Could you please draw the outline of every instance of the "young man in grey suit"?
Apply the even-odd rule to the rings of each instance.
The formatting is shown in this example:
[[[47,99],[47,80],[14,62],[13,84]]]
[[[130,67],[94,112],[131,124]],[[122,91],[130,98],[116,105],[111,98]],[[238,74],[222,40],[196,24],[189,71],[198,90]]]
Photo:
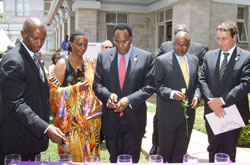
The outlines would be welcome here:
[[[190,42],[189,36],[187,32],[181,31],[176,34],[173,44],[174,50],[156,58],[155,65],[155,78],[156,90],[158,97],[157,106],[157,110],[159,137],[159,154],[163,156],[164,162],[173,163],[179,163],[183,162],[183,157],[186,153],[194,122],[195,114],[195,109],[199,106],[200,91],[198,87],[198,73],[199,61],[197,57],[187,52]],[[187,99],[187,103],[189,106],[185,111],[181,104],[184,99]]]
[[[132,46],[133,35],[132,28],[127,24],[119,24],[114,27],[113,33],[114,35],[114,41],[115,47],[105,51],[100,52],[98,55],[94,83],[93,88],[97,96],[103,102],[103,119],[102,126],[107,148],[110,154],[110,160],[113,164],[117,162],[117,156],[121,154],[128,154],[132,156],[134,164],[139,161],[142,138],[145,132],[146,120],[146,99],[153,94],[154,90],[153,85],[154,81],[153,68],[153,59],[150,53]]]
[[[208,52],[205,57],[203,65],[200,72],[199,81],[202,93],[205,100],[205,109],[204,114],[213,113],[220,118],[227,114],[224,108],[230,106],[234,104],[236,105],[246,125],[248,123],[249,115],[249,111],[248,94],[250,90],[250,52],[244,50],[236,46],[237,37],[238,31],[236,23],[230,21],[220,24],[217,28],[216,39],[219,48]],[[233,162],[235,161],[236,151],[236,147],[237,141],[239,137],[241,129],[238,129],[223,133],[218,135],[214,135],[210,127],[206,119],[205,123],[208,136],[209,146],[208,145],[209,158],[209,162],[214,162],[214,154],[220,152],[228,154]]]
[[[64,135],[59,129],[49,124],[49,116],[51,110],[49,100],[49,86],[42,66],[39,59],[39,56],[36,55],[44,43],[46,35],[46,27],[38,18],[28,18],[24,23],[21,32],[23,40],[22,42],[18,44],[4,56],[1,62],[0,75],[0,101],[1,105],[0,112],[0,164],[3,164],[5,155],[15,153],[21,155],[22,160],[34,160],[35,155],[47,149],[49,137],[53,142],[59,142],[64,140]]]

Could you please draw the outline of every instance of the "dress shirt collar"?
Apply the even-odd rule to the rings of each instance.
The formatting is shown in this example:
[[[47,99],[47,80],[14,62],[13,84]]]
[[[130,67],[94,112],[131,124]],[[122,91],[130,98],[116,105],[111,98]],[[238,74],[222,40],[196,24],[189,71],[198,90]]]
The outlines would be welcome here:
[[[126,68],[127,68],[130,55],[133,47],[131,43],[129,51],[123,56],[125,56],[126,64]],[[118,61],[118,67],[119,65],[120,59],[122,55],[118,52],[118,59],[117,63]]]
[[[129,51],[125,54],[125,59],[127,55],[128,56],[129,56],[132,50],[132,46],[133,47],[131,43]],[[122,56],[121,55],[118,51],[118,56]]]
[[[230,59],[231,56],[236,46],[235,44],[229,51],[221,51],[221,55],[223,55],[223,53],[229,53],[228,59]],[[223,58],[224,58],[224,57],[223,56]]]
[[[28,52],[32,59],[33,59],[33,57],[35,53],[28,49],[28,48],[21,40],[21,42],[25,48]]]
[[[232,54],[236,47],[236,43],[230,50],[225,52],[226,51],[221,51],[220,64],[221,67],[222,62],[224,58],[223,52],[224,53],[229,53],[229,56],[228,54],[227,59],[228,63],[230,59],[232,55]]]

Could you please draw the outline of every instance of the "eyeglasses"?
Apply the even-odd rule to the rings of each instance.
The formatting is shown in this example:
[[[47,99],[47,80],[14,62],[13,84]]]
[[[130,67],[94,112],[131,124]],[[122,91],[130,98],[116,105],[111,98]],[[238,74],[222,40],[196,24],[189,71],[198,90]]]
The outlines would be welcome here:
[[[115,39],[114,44],[118,45],[122,44],[123,46],[127,45],[130,41],[131,40],[123,41],[116,41]]]
[[[187,49],[188,47],[188,45],[180,45],[176,43],[174,43],[173,46],[177,48]]]
[[[218,42],[220,41],[224,42],[228,40],[228,38],[223,37],[221,38],[217,37],[213,38]]]

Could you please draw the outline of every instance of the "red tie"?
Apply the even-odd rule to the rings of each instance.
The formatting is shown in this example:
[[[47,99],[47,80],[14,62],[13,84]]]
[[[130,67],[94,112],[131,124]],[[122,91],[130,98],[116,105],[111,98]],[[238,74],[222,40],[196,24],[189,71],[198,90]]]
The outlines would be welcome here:
[[[126,62],[125,55],[121,55],[121,58],[120,59],[118,73],[119,71],[119,78],[120,86],[121,90],[122,90],[125,77],[126,73]],[[121,112],[120,115],[121,118],[123,116],[123,112]]]
[[[122,90],[125,77],[126,73],[126,64],[125,55],[121,55],[121,58],[120,59],[118,73],[119,71],[119,78],[120,86],[121,90]]]

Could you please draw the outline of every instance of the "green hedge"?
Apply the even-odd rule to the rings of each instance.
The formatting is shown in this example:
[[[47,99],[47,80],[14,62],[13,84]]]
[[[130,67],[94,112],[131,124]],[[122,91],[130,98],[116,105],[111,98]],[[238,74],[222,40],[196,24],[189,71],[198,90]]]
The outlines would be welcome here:
[[[250,147],[250,121],[249,119],[249,124],[242,128],[241,135],[240,133],[240,138],[238,140],[238,146],[241,147]]]

